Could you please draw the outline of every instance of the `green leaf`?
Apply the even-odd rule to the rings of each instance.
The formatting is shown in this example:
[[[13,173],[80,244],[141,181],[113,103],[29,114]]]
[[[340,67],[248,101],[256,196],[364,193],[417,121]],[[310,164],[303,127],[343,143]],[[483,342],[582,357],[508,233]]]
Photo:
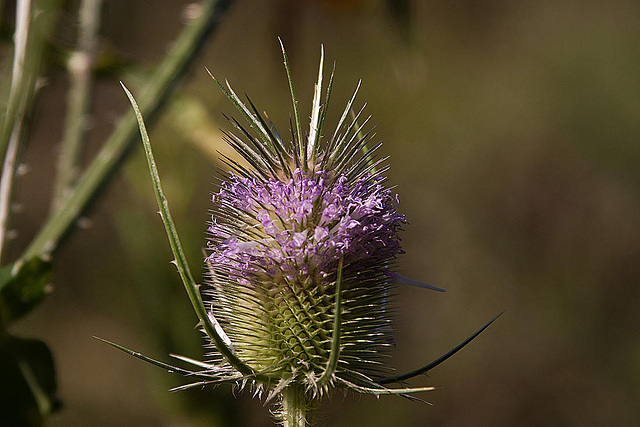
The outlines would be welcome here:
[[[200,292],[191,272],[169,209],[168,201],[163,191],[145,124],[138,105],[130,91],[121,83],[124,90],[134,110],[135,115],[138,122],[144,150],[148,165],[153,186],[161,216],[170,245],[172,251],[175,257],[174,263],[197,316],[204,330],[214,343],[218,350],[234,368],[244,375],[254,375],[253,369],[240,360],[228,342],[228,338],[211,313],[207,313]]]
[[[302,157],[301,163],[302,162],[306,161],[306,156],[303,155],[304,149],[304,143],[302,134],[299,110],[298,104],[298,100],[296,97],[291,74],[291,71],[285,49],[282,40],[278,37],[281,47],[283,56],[284,64],[286,71],[293,104],[295,128],[295,132],[293,135],[293,143],[298,142],[298,150],[296,155],[296,151],[294,148],[294,156],[299,156]]]
[[[320,65],[319,66],[318,79],[314,89],[314,95],[312,104],[311,119],[309,127],[309,133],[307,146],[307,150],[303,155],[303,159],[308,164],[310,159],[313,166],[315,163],[317,145],[320,139],[320,112],[321,106],[320,102],[322,89],[323,67],[324,63],[324,48],[321,47]]]
[[[47,294],[47,285],[51,277],[52,271],[52,263],[36,256],[24,262],[20,262],[5,266],[0,269],[0,323],[7,324],[22,317],[38,305]]]
[[[341,258],[339,262],[337,273],[335,303],[332,338],[331,345],[330,357],[325,370],[318,381],[318,385],[322,387],[329,383],[334,378],[334,374],[337,368],[340,353],[342,320],[342,283],[343,259]]]
[[[192,371],[187,370],[174,366],[168,364],[151,358],[140,353],[124,347],[120,345],[102,338],[93,336],[94,338],[107,344],[117,349],[129,354],[134,357],[156,366],[163,368],[170,372],[174,372],[182,374],[186,376],[193,376],[198,374]]]
[[[486,324],[458,345],[437,359],[421,368],[415,370],[401,375],[381,379],[375,382],[382,385],[391,383],[401,382],[419,375],[425,374],[451,357],[473,340],[485,330],[505,312],[503,311],[492,319]]]
[[[0,420],[2,425],[13,426],[43,426],[46,416],[60,408],[60,402],[55,395],[57,388],[55,370],[51,353],[46,344],[41,341],[21,338],[5,335],[0,340]]]

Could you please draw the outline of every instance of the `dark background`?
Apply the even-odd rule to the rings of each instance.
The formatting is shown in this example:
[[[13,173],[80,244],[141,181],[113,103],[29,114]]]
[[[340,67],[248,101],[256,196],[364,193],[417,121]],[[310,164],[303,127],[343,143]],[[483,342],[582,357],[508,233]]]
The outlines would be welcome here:
[[[261,1],[237,0],[159,120],[150,129],[162,179],[180,233],[195,272],[199,271],[209,199],[219,162],[216,150],[226,151],[217,128],[227,126],[220,113],[236,113],[206,74],[205,65],[220,79],[228,78],[238,93],[248,93],[285,133],[291,103],[277,37],[281,35],[289,54],[303,117],[308,117],[321,43],[326,47],[327,72],[336,61],[336,80],[328,121],[330,129],[360,78],[364,79],[358,105],[366,101],[385,154],[391,155],[389,175],[407,219],[400,273],[447,289],[446,295],[413,288],[399,289],[397,299],[397,350],[392,363],[401,371],[413,369],[443,354],[503,309],[507,313],[462,352],[411,385],[436,385],[438,390],[422,395],[433,407],[395,397],[344,396],[340,391],[317,408],[317,425],[358,426],[635,425],[640,418],[640,143],[640,3],[633,1],[483,1],[475,0],[399,2],[410,9],[393,9],[384,1]],[[55,259],[54,292],[29,317],[16,325],[15,333],[44,339],[55,354],[63,409],[51,418],[50,426],[219,425],[271,426],[268,409],[247,393],[232,394],[231,389],[170,393],[166,390],[185,382],[92,339],[96,335],[169,362],[169,352],[200,358],[202,352],[193,314],[174,268],[141,152],[138,148]],[[39,98],[31,141],[24,158],[31,171],[21,181],[17,197],[24,210],[15,220],[20,235],[11,249],[17,255],[47,216],[58,143],[61,138],[67,80],[64,71],[53,68]],[[106,1],[101,44],[140,73],[153,70],[181,29],[186,1]],[[135,77],[100,77],[96,86],[86,159],[90,160],[112,129],[118,116],[130,108],[117,80],[121,78],[135,91]],[[58,36],[61,45],[74,38],[74,15],[63,16]]]

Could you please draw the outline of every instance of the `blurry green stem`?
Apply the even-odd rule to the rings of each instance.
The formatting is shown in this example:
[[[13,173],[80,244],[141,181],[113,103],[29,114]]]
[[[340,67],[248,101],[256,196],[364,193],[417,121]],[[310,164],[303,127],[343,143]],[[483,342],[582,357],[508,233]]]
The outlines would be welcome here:
[[[2,156],[2,174],[0,180],[0,258],[4,249],[9,221],[14,180],[19,156],[19,148],[25,116],[35,83],[35,74],[37,66],[33,63],[38,59],[31,59],[27,64],[27,49],[30,43],[30,31],[32,20],[31,2],[27,0],[17,1],[16,8],[16,28],[14,34],[14,51],[10,91],[2,131],[0,144]]]
[[[5,155],[0,181],[0,260],[5,247],[12,206],[12,196],[15,178],[17,171],[17,165],[19,157],[20,146],[24,124],[24,119],[32,97],[27,97],[20,105],[18,117],[14,123]]]
[[[97,43],[97,36],[100,23],[102,0],[83,0],[79,12],[79,18],[80,26],[78,38],[78,49],[72,53],[67,63],[70,85],[67,107],[65,133],[61,143],[57,171],[57,177],[52,204],[53,209],[60,207],[64,200],[73,188],[78,176],[83,143],[87,128],[87,117],[93,81],[93,66]]]
[[[119,124],[96,157],[79,180],[73,191],[58,210],[54,212],[21,256],[22,261],[33,256],[47,256],[57,248],[62,237],[70,228],[99,190],[119,166],[136,139],[138,128],[135,116],[126,113]],[[199,52],[207,38],[220,22],[221,17],[230,4],[231,0],[209,0],[199,3],[200,15],[192,20],[179,37],[172,48],[142,91],[139,104],[141,112],[148,118],[153,118],[168,97],[177,82]]]
[[[20,85],[25,63],[27,45],[31,20],[31,0],[18,0],[16,6],[16,28],[14,34],[14,55],[12,67],[12,76],[11,93],[10,98],[17,96],[16,88]]]
[[[5,240],[7,237],[7,231],[9,220],[9,216],[11,208],[11,196],[13,185],[13,179],[15,175],[15,171],[17,158],[19,137],[17,132],[12,132],[2,166],[2,173],[0,181],[0,260],[3,252]]]
[[[31,2],[28,0],[19,0],[16,4],[16,28],[14,34],[14,51],[12,67],[11,85],[7,102],[6,111],[3,121],[2,134],[0,134],[0,154],[3,160],[16,119],[17,112],[27,86],[25,68],[27,45],[31,20]]]
[[[282,422],[284,427],[307,427],[307,414],[309,410],[309,401],[305,393],[303,385],[293,382],[282,391],[282,402],[283,418]]]

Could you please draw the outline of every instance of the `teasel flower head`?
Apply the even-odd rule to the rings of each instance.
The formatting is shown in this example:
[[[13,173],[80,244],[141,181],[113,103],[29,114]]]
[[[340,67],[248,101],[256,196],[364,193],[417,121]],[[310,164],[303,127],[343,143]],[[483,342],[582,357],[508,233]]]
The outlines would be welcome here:
[[[248,101],[248,108],[229,87],[220,86],[248,120],[250,129],[230,118],[236,130],[225,134],[227,141],[249,163],[250,169],[228,158],[224,159],[230,167],[213,198],[212,222],[209,227],[207,298],[210,309],[226,333],[238,356],[254,370],[300,385],[313,396],[323,394],[330,386],[367,383],[386,370],[384,363],[393,340],[388,301],[391,290],[389,274],[401,249],[399,234],[406,219],[398,211],[395,197],[385,183],[383,160],[375,157],[380,144],[370,145],[373,134],[358,123],[361,113],[349,118],[355,96],[350,100],[336,127],[325,136],[324,120],[334,75],[322,97],[322,59],[315,90],[308,132],[302,131],[294,94],[294,122],[288,138],[283,139],[273,124]],[[333,337],[336,315],[336,293],[341,292],[341,316],[337,337]],[[339,339],[337,360],[331,362],[333,338]],[[325,373],[329,364],[335,365],[330,374]]]
[[[245,161],[222,157],[230,170],[223,171],[219,187],[215,192],[207,234],[206,278],[203,287],[196,285],[186,262],[162,189],[142,118],[131,94],[127,91],[137,115],[161,213],[181,277],[208,340],[208,359],[205,363],[181,356],[173,356],[201,368],[195,371],[175,367],[109,343],[141,359],[198,380],[181,388],[228,383],[249,388],[268,402],[277,401],[280,407],[274,414],[285,427],[306,425],[306,414],[314,401],[336,387],[372,395],[395,394],[414,399],[413,393],[428,391],[434,387],[389,387],[422,374],[448,359],[487,328],[498,316],[447,353],[423,367],[401,375],[393,375],[388,360],[395,341],[391,322],[394,285],[414,285],[443,291],[396,274],[397,256],[402,253],[399,235],[407,221],[398,210],[398,198],[386,184],[387,158],[378,156],[379,143],[371,144],[375,134],[367,128],[369,117],[363,118],[363,107],[355,114],[353,108],[359,84],[334,128],[326,129],[325,120],[333,83],[333,72],[323,88],[323,50],[307,129],[303,131],[286,52],[282,49],[293,105],[293,113],[288,134],[283,138],[265,114],[261,114],[249,99],[243,103],[227,82],[225,86],[212,77],[247,122],[228,118],[234,130],[224,134],[227,141]]]

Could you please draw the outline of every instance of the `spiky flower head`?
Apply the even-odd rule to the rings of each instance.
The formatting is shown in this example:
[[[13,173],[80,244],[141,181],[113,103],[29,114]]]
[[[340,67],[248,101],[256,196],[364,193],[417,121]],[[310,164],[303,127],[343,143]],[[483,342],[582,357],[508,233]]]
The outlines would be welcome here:
[[[289,137],[284,139],[248,99],[249,108],[230,88],[216,82],[248,122],[248,129],[233,119],[229,119],[237,131],[225,133],[227,142],[246,160],[245,166],[228,157],[223,158],[232,170],[224,172],[219,189],[213,196],[212,218],[208,228],[207,280],[202,291],[193,279],[168,208],[141,113],[131,93],[125,88],[137,117],[161,215],[181,279],[210,344],[212,361],[202,362],[182,356],[173,356],[200,368],[197,372],[172,366],[110,342],[106,342],[142,360],[198,380],[176,389],[227,383],[252,387],[257,394],[267,393],[266,402],[277,397],[281,405],[277,417],[286,427],[306,425],[306,412],[313,400],[336,386],[374,395],[395,394],[411,397],[410,393],[430,390],[434,387],[388,388],[389,384],[402,382],[431,370],[468,344],[501,315],[497,316],[450,351],[423,367],[401,375],[388,376],[390,370],[384,362],[393,341],[389,301],[394,284],[415,285],[443,291],[394,273],[395,259],[401,250],[399,234],[406,219],[397,209],[397,197],[385,186],[386,158],[379,159],[376,153],[381,144],[369,145],[373,132],[363,132],[369,119],[361,119],[362,109],[355,115],[352,110],[359,84],[332,133],[322,133],[333,81],[332,73],[323,99],[323,53],[313,99],[309,129],[303,133],[287,57],[282,49],[293,102],[293,116]]]
[[[332,74],[322,102],[322,58],[313,101],[309,131],[302,132],[293,88],[294,121],[289,138],[283,139],[273,125],[248,101],[250,109],[237,97],[229,85],[221,87],[248,121],[251,130],[230,118],[237,131],[225,133],[227,141],[251,166],[245,167],[227,157],[224,161],[233,169],[225,174],[219,189],[213,196],[212,220],[208,229],[210,254],[206,259],[209,275],[205,292],[209,299],[209,309],[219,323],[235,353],[251,368],[277,380],[280,384],[299,383],[313,395],[322,393],[332,385],[360,384],[368,388],[386,369],[382,363],[393,341],[389,312],[390,276],[396,257],[401,251],[399,234],[406,219],[397,209],[397,200],[385,183],[383,159],[377,159],[376,152],[380,145],[368,146],[374,134],[362,132],[368,118],[359,123],[362,110],[349,118],[357,91],[348,103],[335,129],[325,137],[323,124],[334,78]]]

